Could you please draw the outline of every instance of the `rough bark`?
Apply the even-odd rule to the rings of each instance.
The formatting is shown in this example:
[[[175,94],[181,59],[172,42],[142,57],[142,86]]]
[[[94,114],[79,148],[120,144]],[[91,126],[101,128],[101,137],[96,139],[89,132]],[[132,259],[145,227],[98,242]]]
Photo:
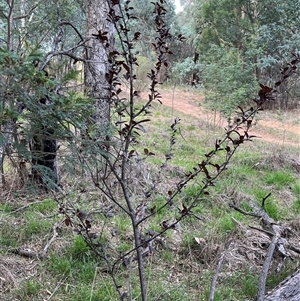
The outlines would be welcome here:
[[[113,25],[107,19],[108,6],[106,0],[87,0],[86,3],[87,10],[86,15],[87,19],[86,24],[86,34],[88,41],[86,47],[85,81],[84,79],[86,95],[95,100],[95,104],[97,108],[97,112],[95,118],[98,125],[105,125],[109,123],[110,119],[110,109],[109,98],[110,100],[109,86],[105,75],[108,71],[109,66],[108,59],[108,54],[113,45]],[[107,31],[107,40],[105,41],[101,40],[96,37],[99,33],[103,33]]]
[[[299,301],[300,299],[300,270],[296,272],[291,276],[286,279],[281,283],[272,291],[264,298],[264,301]]]

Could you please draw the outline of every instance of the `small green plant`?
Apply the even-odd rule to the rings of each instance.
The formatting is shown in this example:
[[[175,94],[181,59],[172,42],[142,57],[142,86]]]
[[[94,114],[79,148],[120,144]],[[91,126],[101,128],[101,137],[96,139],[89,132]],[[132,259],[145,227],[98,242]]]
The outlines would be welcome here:
[[[38,211],[44,214],[48,213],[49,212],[53,212],[51,211],[57,210],[58,204],[57,206],[57,202],[51,199],[46,199],[41,203],[36,205]]]
[[[49,270],[53,272],[53,274],[62,275],[66,276],[69,275],[72,269],[72,262],[69,257],[63,256],[58,256],[53,254],[50,256],[49,265]]]
[[[222,217],[221,218],[218,223],[217,226],[219,229],[224,231],[225,232],[230,232],[235,229],[235,224],[231,216],[231,213],[227,213],[229,214],[226,214]]]
[[[26,281],[24,287],[24,291],[25,295],[30,296],[34,296],[38,295],[38,294],[43,286],[39,283],[33,280],[28,280],[30,281]]]
[[[130,227],[131,229],[130,219],[125,214],[119,213],[121,214],[116,215],[114,219],[115,227],[119,234],[123,235],[121,236],[126,236],[129,232]]]
[[[297,196],[300,197],[300,184],[298,184],[296,183],[292,188],[293,193]]]
[[[14,208],[11,204],[3,203],[5,204],[0,204],[0,212],[7,213],[9,213],[14,210]]]
[[[81,261],[86,262],[84,261],[89,260],[89,258],[91,255],[91,251],[90,249],[84,240],[81,236],[76,236],[73,244],[68,250],[67,252],[70,257],[73,260]]]

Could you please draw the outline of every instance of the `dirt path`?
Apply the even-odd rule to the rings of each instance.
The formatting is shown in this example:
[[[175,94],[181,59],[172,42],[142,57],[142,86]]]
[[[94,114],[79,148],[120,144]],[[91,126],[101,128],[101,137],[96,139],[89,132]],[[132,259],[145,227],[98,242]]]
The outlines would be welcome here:
[[[174,90],[176,91],[160,90],[162,96],[161,100],[164,105],[171,107],[178,111],[195,117],[202,120],[221,127],[225,127],[228,123],[218,115],[200,105],[204,99],[203,95],[193,92]],[[255,135],[259,137],[263,137],[264,141],[277,144],[295,146],[300,148],[300,131],[299,116],[299,111],[294,113],[295,114],[294,118],[295,122],[291,120],[284,120],[284,122],[275,119],[268,116],[264,119],[260,120],[255,127],[251,130],[251,134]]]

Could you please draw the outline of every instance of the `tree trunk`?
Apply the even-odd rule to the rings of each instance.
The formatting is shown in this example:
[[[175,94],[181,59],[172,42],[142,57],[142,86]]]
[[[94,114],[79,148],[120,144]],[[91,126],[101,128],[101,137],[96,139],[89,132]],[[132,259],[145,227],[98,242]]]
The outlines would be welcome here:
[[[86,3],[87,10],[86,15],[87,20],[86,23],[86,35],[89,40],[86,45],[86,54],[85,75],[84,82],[86,95],[93,99],[94,99],[97,110],[95,118],[95,122],[99,125],[105,128],[109,124],[110,118],[110,98],[109,85],[106,78],[109,66],[108,55],[113,46],[113,24],[107,20],[108,6],[106,0],[87,0]],[[100,38],[101,34],[107,32],[106,36],[108,40]]]
[[[56,141],[53,137],[54,132],[53,129],[43,127],[40,134],[36,134],[33,138],[32,159],[32,173],[35,180],[39,183],[46,189],[47,189],[57,183],[58,177],[56,167],[56,152],[57,150]]]

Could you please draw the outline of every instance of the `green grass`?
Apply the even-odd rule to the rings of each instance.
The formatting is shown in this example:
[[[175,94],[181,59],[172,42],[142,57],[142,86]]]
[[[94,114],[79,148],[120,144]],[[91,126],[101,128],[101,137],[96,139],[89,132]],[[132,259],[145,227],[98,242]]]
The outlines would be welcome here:
[[[18,300],[26,301],[37,300],[34,298],[37,298],[43,287],[43,285],[36,281],[37,280],[30,280],[24,281],[20,289],[17,290],[14,294],[17,299],[18,297]]]
[[[209,190],[209,195],[200,195],[203,177],[190,184],[177,195],[172,206],[167,206],[157,213],[157,209],[164,205],[168,197],[168,191],[175,191],[179,179],[185,172],[190,170],[205,158],[204,154],[214,148],[215,139],[223,134],[222,130],[199,126],[199,121],[187,115],[182,121],[176,136],[176,143],[173,148],[174,155],[169,165],[162,172],[167,181],[157,183],[160,191],[147,198],[141,193],[149,188],[147,180],[142,187],[133,187],[131,196],[135,205],[145,201],[147,213],[152,212],[156,214],[140,226],[139,230],[143,235],[148,229],[160,232],[162,221],[170,222],[178,218],[183,207],[195,203],[193,211],[200,219],[192,216],[181,221],[176,230],[170,230],[161,237],[167,246],[165,250],[160,244],[155,244],[153,252],[144,259],[149,288],[148,295],[150,300],[179,301],[203,301],[208,299],[211,279],[215,272],[217,261],[229,237],[233,237],[236,248],[241,248],[250,239],[239,225],[244,225],[248,232],[252,230],[247,225],[259,226],[259,220],[249,216],[245,216],[229,207],[229,203],[234,203],[246,211],[251,211],[249,199],[262,206],[262,201],[271,191],[271,195],[265,202],[265,209],[269,216],[280,223],[285,223],[287,217],[296,217],[300,212],[300,191],[299,176],[283,157],[279,159],[273,154],[279,152],[274,146],[270,147],[262,141],[242,145],[228,168]],[[20,278],[20,284],[5,295],[5,300],[40,301],[49,297],[46,292],[54,292],[52,301],[104,301],[119,300],[107,268],[105,259],[94,255],[81,237],[64,224],[62,216],[57,216],[58,204],[49,195],[41,196],[39,203],[32,203],[32,193],[24,200],[24,192],[15,191],[12,198],[0,204],[0,232],[1,256],[10,258],[15,255],[8,253],[11,248],[30,248],[41,251],[51,237],[54,223],[60,221],[61,231],[56,241],[48,251],[49,259],[37,263],[38,267],[32,277]],[[256,296],[258,279],[265,252],[261,250],[261,259],[256,262],[249,260],[241,254],[243,260],[238,268],[232,268],[234,257],[229,254],[224,263],[217,286],[215,300],[224,301],[253,300]],[[119,256],[133,248],[133,236],[130,218],[115,205],[112,216],[106,217],[102,214],[92,214],[92,232],[98,234],[109,262],[113,262]],[[153,105],[153,123],[144,124],[147,132],[141,135],[142,140],[135,146],[143,157],[145,147],[156,154],[148,158],[146,168],[164,162],[164,156],[169,150],[170,126],[172,122],[171,109],[165,108],[163,113],[160,105]],[[73,203],[84,210],[99,208],[101,212],[110,205],[100,192],[93,188],[89,179],[80,179],[78,186],[73,181],[74,175],[70,175],[70,192],[62,201]],[[129,268],[122,265],[122,260],[115,267],[115,278],[122,292],[129,292]],[[281,273],[270,273],[268,280],[268,288],[272,288],[293,271],[289,263]],[[132,261],[132,298],[140,301],[136,261]],[[295,154],[295,150],[286,149],[286,156]],[[18,212],[12,212],[25,204],[29,206]],[[251,248],[246,250],[251,259],[252,254]],[[251,237],[257,239],[257,233],[253,232]],[[294,265],[299,264],[296,258]]]
[[[288,259],[286,263],[284,266],[279,272],[275,272],[269,273],[267,280],[267,288],[271,290],[272,289],[285,279],[287,277],[293,273],[294,271],[295,273],[295,267],[293,261],[289,260]]]
[[[294,201],[293,206],[293,207],[296,213],[299,214],[300,212],[300,197],[299,197]]]
[[[292,190],[294,194],[298,197],[300,197],[300,184],[298,183],[297,183],[293,185]]]
[[[6,213],[10,213],[11,212],[15,209],[13,205],[5,203],[4,204],[0,204],[0,212]]]
[[[279,190],[284,188],[285,187],[290,186],[295,183],[296,180],[294,176],[291,172],[285,171],[275,171],[273,172],[267,172],[265,176],[266,181],[266,185],[267,184],[274,186],[274,187]]]

